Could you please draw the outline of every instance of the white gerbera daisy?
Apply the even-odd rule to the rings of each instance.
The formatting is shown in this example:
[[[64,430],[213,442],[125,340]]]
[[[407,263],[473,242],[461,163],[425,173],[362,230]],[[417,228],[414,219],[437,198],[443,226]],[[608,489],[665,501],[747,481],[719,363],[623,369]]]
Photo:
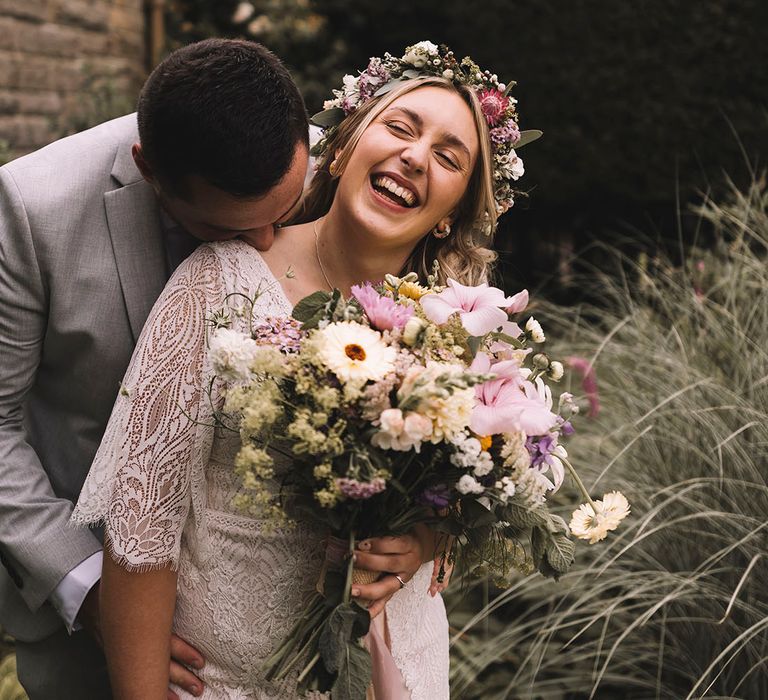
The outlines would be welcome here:
[[[370,380],[376,381],[393,371],[397,353],[395,349],[384,342],[380,332],[361,324],[347,321],[331,323],[317,333],[318,358],[343,382],[361,385]]]
[[[603,496],[602,505],[603,503],[603,515],[613,526],[608,528],[611,530],[615,529],[622,520],[630,513],[630,509],[628,501],[624,495],[616,490]]]
[[[569,526],[573,535],[581,539],[588,540],[591,545],[607,537],[608,532],[616,529],[620,523],[630,512],[628,501],[620,492],[615,491],[604,495],[603,500],[594,501],[595,508],[589,503],[581,504],[578,509],[573,512]]]

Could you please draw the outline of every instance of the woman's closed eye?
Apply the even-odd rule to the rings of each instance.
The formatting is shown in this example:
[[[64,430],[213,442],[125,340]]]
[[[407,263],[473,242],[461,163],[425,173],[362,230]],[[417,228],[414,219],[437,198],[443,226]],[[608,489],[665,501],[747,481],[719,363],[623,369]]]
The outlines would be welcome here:
[[[457,171],[462,169],[460,164],[456,158],[451,154],[439,151],[435,154],[441,162],[446,165],[452,169]]]
[[[411,128],[403,122],[395,121],[388,121],[390,122],[385,122],[386,126],[393,132],[399,135],[413,136]]]

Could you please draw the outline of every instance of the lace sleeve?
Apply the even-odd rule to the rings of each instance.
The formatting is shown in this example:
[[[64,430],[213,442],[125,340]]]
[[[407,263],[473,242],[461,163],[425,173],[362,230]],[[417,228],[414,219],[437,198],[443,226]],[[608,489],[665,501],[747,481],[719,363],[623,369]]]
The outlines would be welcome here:
[[[72,517],[73,524],[103,523],[113,559],[129,570],[155,568],[170,563],[175,567],[178,563],[183,529],[191,528],[196,548],[205,548],[207,541],[204,522],[205,498],[205,467],[213,439],[212,413],[207,392],[206,318],[212,310],[223,305],[225,288],[220,261],[210,247],[202,246],[178,268],[153,308],[141,334],[102,441]]]

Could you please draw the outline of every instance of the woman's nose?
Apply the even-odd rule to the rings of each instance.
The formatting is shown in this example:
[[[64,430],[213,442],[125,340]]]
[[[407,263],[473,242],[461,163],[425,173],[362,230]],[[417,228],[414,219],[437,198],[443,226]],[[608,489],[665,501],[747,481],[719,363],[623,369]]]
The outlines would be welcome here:
[[[423,173],[426,169],[428,154],[428,149],[426,144],[417,141],[410,144],[402,150],[400,157],[403,165],[413,172]]]

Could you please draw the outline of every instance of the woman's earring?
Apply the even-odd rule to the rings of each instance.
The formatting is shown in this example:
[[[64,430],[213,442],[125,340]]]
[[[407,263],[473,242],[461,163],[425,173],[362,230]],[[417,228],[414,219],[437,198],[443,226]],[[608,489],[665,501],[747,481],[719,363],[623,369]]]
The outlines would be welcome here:
[[[433,236],[438,239],[443,239],[449,236],[451,232],[451,225],[447,222],[441,221],[432,231]]]
[[[337,160],[335,157],[334,160],[330,163],[329,168],[329,173],[332,177],[336,177],[337,176],[338,166]]]

